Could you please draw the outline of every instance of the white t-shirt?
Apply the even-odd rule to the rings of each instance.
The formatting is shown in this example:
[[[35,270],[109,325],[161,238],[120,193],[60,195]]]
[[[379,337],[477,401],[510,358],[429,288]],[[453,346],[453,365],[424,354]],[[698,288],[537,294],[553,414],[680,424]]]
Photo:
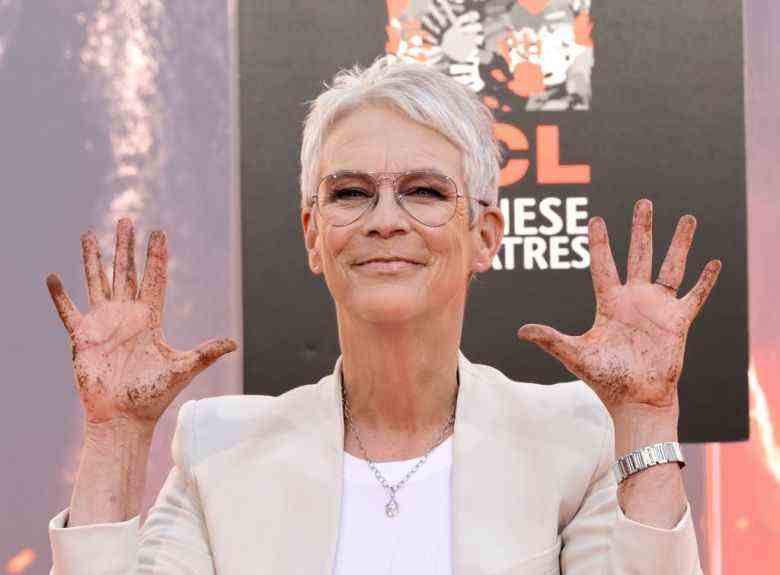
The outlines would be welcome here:
[[[344,452],[344,480],[338,543],[333,575],[452,575],[451,540],[451,492],[452,434],[433,449],[428,458],[395,495],[400,509],[395,517],[385,515],[385,506],[389,499],[388,492],[379,482],[365,460]],[[420,458],[403,461],[377,462],[376,466],[391,485],[402,479]]]

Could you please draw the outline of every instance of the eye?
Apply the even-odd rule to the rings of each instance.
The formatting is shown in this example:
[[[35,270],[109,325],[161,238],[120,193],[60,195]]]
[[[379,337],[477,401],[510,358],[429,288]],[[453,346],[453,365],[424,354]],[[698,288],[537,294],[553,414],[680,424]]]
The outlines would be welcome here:
[[[333,200],[352,199],[361,199],[370,197],[370,193],[365,189],[357,187],[345,187],[343,188],[335,189],[330,193]]]
[[[447,197],[437,189],[430,187],[419,186],[408,189],[404,192],[404,196],[416,197],[416,198],[439,199],[444,199]]]

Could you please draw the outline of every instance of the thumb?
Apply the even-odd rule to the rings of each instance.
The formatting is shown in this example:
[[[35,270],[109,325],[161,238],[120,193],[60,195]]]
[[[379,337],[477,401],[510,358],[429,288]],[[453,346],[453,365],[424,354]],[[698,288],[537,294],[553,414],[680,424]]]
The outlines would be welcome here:
[[[235,340],[228,338],[216,338],[205,341],[192,350],[184,353],[177,359],[176,371],[180,373],[188,373],[193,376],[196,375],[208,367],[223,355],[237,349],[238,345]]]
[[[574,361],[577,356],[577,348],[574,337],[563,334],[551,327],[537,324],[526,324],[517,331],[518,338],[534,343],[556,358],[567,367]]]

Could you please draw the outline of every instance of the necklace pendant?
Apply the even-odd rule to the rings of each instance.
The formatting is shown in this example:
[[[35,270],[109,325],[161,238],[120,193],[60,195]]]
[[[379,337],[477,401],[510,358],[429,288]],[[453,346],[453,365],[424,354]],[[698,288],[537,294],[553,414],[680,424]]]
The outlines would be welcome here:
[[[385,512],[388,517],[395,517],[399,512],[399,506],[397,502],[393,496],[388,502],[385,507]]]

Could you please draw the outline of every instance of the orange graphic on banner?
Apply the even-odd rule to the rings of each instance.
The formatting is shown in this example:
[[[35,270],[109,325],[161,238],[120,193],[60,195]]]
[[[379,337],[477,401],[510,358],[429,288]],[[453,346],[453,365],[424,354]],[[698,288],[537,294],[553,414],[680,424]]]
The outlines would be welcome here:
[[[531,95],[543,92],[545,88],[544,85],[544,79],[542,70],[540,66],[529,62],[523,62],[516,66],[513,73],[514,78],[506,85],[509,89],[520,97],[527,98]]]
[[[517,0],[517,4],[527,9],[531,13],[535,15],[540,13],[545,10],[548,4],[549,4],[549,0]]]
[[[420,21],[416,19],[406,19],[403,23],[401,28],[397,28],[391,25],[386,26],[386,30],[388,38],[385,48],[388,53],[395,53],[400,49],[402,40],[408,42],[416,36],[429,43],[424,45],[430,46],[430,34],[424,30]],[[425,61],[427,57],[421,56],[415,58],[421,61]]]
[[[490,108],[493,109],[497,109],[499,106],[499,102],[495,97],[489,96],[485,96],[483,99],[484,103]]]
[[[587,184],[591,182],[591,166],[586,164],[578,165],[560,165],[560,135],[558,126],[544,125],[537,128],[537,181],[541,184]]]
[[[410,0],[387,0],[387,7],[390,23],[385,27],[388,39],[385,45],[386,53],[395,53],[399,50],[402,39],[406,39],[410,33],[410,29],[417,29],[422,32],[421,24],[419,21],[411,22],[409,21],[405,22],[403,28],[398,28],[392,25],[392,21],[401,16],[408,7]]]
[[[388,15],[386,52],[406,61],[430,64],[449,74],[476,91],[491,94],[499,100],[499,106],[492,109],[507,113],[517,106],[528,111],[590,110],[591,97],[591,71],[594,64],[593,22],[590,15],[590,0],[519,0],[505,2],[491,2],[489,6],[480,7],[479,3],[459,0],[386,0]],[[496,68],[496,55],[503,61]]]
[[[494,124],[494,133],[497,139],[505,145],[507,149],[513,152],[520,151],[528,151],[529,147],[529,143],[527,138],[521,130],[513,125],[498,122]],[[526,159],[510,158],[500,173],[499,182],[499,186],[502,187],[510,185],[520,181],[525,176],[531,163]]]
[[[408,7],[411,0],[387,0],[387,5],[389,19],[399,18]]]
[[[512,65],[512,51],[518,48],[523,55],[540,51],[541,47],[538,39],[526,34],[517,35],[511,32],[499,39],[497,47],[509,66],[513,77],[511,81],[507,83],[507,88],[522,98],[527,98],[532,95],[543,92],[545,88],[543,71],[540,65],[526,60],[517,64]],[[494,76],[500,83],[507,80],[500,70],[493,70],[499,73],[504,79]]]
[[[503,71],[497,68],[495,68],[490,71],[491,76],[497,81],[501,83],[507,82],[507,78]]]
[[[580,45],[587,47],[594,47],[592,36],[593,24],[587,11],[583,11],[575,17],[574,24],[574,28],[575,42]]]

